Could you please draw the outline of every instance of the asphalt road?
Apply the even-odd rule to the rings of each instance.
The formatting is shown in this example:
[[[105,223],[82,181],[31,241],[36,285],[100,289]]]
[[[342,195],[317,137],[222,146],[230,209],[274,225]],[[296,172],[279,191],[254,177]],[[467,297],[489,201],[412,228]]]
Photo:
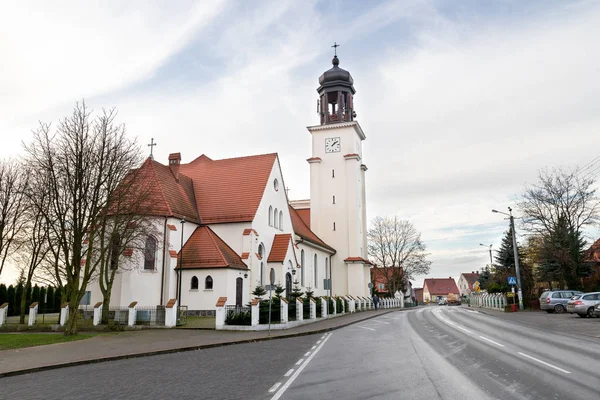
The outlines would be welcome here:
[[[391,313],[325,334],[269,341],[75,367],[0,379],[0,399],[198,399],[453,399],[600,399],[600,343],[597,338],[562,333],[480,313],[462,307],[431,307]]]

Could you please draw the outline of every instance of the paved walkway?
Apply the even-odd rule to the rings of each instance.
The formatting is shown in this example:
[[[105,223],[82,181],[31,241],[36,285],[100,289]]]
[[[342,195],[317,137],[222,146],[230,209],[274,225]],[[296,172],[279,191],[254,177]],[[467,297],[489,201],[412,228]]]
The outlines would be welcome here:
[[[162,329],[131,331],[109,334],[100,334],[91,339],[12,350],[0,351],[0,377],[14,375],[42,370],[118,359],[144,356],[248,342],[281,338],[318,333],[340,328],[351,324],[395,311],[406,311],[414,308],[405,309],[381,309],[377,311],[367,311],[336,317],[286,330],[271,331],[270,338],[267,331],[251,332],[179,329]]]

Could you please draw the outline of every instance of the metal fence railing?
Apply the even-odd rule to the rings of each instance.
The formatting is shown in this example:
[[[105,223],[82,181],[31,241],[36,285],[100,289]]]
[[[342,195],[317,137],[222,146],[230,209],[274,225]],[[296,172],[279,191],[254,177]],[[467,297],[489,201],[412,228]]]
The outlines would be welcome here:
[[[108,323],[116,325],[127,325],[129,316],[129,307],[109,307]]]
[[[226,325],[251,325],[251,308],[244,306],[229,305],[225,306],[226,320]]]
[[[166,311],[165,306],[155,306],[153,307],[137,307],[136,316],[136,325],[153,326],[165,326],[165,317]]]
[[[187,325],[187,321],[188,307],[183,305],[178,307],[177,314],[177,323],[176,321],[177,326]]]

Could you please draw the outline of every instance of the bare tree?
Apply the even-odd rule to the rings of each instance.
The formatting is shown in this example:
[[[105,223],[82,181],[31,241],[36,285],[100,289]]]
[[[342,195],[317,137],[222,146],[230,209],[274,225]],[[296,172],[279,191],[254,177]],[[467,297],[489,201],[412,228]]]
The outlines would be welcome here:
[[[372,226],[367,233],[368,241],[368,251],[370,260],[375,262],[374,270],[376,274],[383,277],[389,290],[392,294],[399,290],[405,291],[405,282],[417,275],[427,274],[430,269],[431,262],[427,260],[426,246],[421,239],[421,235],[409,221],[401,220],[396,216],[391,217],[376,217],[372,222]]]
[[[37,207],[27,207],[25,212],[26,222],[23,233],[22,244],[18,253],[18,262],[19,268],[25,279],[24,288],[20,301],[20,323],[25,324],[26,301],[27,293],[37,269],[43,262],[50,250],[50,246],[48,238],[48,227],[44,217]],[[36,194],[39,196],[38,201],[43,202],[47,193],[43,192]],[[28,199],[33,198],[28,195]]]
[[[69,306],[69,317],[65,327],[65,335],[76,334],[76,322],[78,307],[97,266],[93,258],[93,252],[98,235],[97,217],[107,205],[118,184],[141,161],[139,145],[126,137],[124,125],[115,124],[116,110],[104,110],[93,119],[84,102],[75,106],[72,115],[60,121],[55,133],[51,133],[50,125],[42,123],[34,134],[33,143],[25,145],[27,165],[32,169],[32,186],[48,192],[48,206],[37,203],[38,209],[43,215],[50,229],[50,237],[59,249],[53,252],[56,258],[56,279],[62,281],[64,297]]]
[[[134,269],[139,263],[140,255],[144,255],[146,240],[147,236],[157,236],[158,232],[149,211],[152,206],[150,195],[152,188],[139,169],[130,172],[121,183],[111,197],[109,204],[102,210],[97,221],[98,231],[94,252],[95,260],[98,265],[98,272],[97,277],[103,297],[102,322],[107,324],[109,315],[109,309],[114,281],[118,273]]]
[[[558,227],[565,223],[574,232],[580,232],[585,226],[597,225],[600,220],[600,203],[593,186],[595,182],[594,179],[582,177],[574,172],[568,172],[561,169],[551,171],[545,170],[539,171],[538,182],[526,187],[519,205],[526,217],[524,228],[530,232],[545,235],[556,231]]]
[[[17,251],[20,245],[19,237],[23,230],[27,218],[24,218],[25,198],[24,188],[27,180],[23,173],[21,164],[13,160],[0,161],[0,276],[8,258],[13,252]]]
[[[539,173],[539,182],[526,187],[519,205],[526,218],[525,229],[541,238],[541,243],[538,261],[539,271],[542,278],[548,280],[558,280],[563,287],[567,286],[574,289],[581,286],[581,278],[589,274],[590,270],[584,261],[583,254],[586,244],[583,231],[586,227],[595,226],[600,222],[600,202],[593,187],[595,181],[589,178],[581,177],[577,173],[556,169],[551,172],[544,170]]]

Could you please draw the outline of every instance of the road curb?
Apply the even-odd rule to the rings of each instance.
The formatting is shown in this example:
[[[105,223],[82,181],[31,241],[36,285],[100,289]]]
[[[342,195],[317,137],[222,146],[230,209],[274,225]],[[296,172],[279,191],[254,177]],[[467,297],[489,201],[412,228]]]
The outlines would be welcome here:
[[[99,363],[127,359],[147,357],[182,352],[199,350],[241,344],[251,343],[279,339],[283,339],[310,335],[328,332],[394,312],[399,311],[409,311],[418,307],[412,307],[405,309],[394,309],[358,320],[345,323],[332,327],[324,328],[311,331],[288,334],[284,334],[275,336],[240,340],[191,346],[187,346],[168,349],[128,354],[62,363],[50,365],[35,367],[0,373],[0,378],[8,377],[49,370],[59,369],[74,366]]]

